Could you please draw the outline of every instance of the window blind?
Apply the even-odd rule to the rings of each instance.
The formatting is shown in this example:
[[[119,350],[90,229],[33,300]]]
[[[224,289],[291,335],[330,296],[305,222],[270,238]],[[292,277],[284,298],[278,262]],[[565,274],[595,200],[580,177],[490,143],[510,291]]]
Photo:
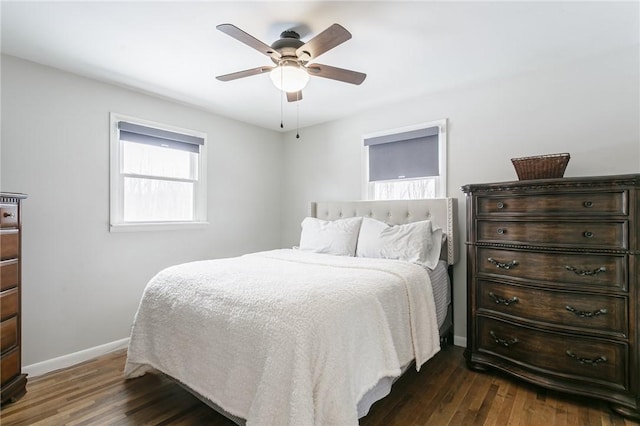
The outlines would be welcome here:
[[[145,144],[186,151],[198,153],[200,149],[200,145],[204,145],[204,139],[199,137],[169,131],[140,125],[123,121],[118,121],[118,127],[120,134],[120,140]]]
[[[378,181],[439,176],[439,145],[438,141],[439,127],[434,127],[364,139],[364,144],[369,147],[369,182]]]

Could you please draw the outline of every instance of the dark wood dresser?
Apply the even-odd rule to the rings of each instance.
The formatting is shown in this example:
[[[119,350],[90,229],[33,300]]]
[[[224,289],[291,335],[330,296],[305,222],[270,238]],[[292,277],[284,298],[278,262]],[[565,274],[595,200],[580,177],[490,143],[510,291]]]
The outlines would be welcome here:
[[[478,370],[494,368],[548,388],[610,401],[613,410],[628,417],[639,419],[640,395],[640,289],[640,174],[629,175],[550,179],[467,185],[462,188],[467,198],[468,321],[466,359],[469,367]]]
[[[15,401],[26,393],[26,375],[21,373],[21,202],[27,195],[12,193],[0,193],[0,372],[1,380],[0,384],[1,404]]]

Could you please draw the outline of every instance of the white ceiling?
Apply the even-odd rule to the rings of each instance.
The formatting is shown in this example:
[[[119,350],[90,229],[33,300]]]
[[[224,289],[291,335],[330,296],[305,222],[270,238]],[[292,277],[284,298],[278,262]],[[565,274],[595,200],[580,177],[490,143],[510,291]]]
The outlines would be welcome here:
[[[639,45],[639,2],[396,2],[303,2],[187,1],[163,2],[135,1],[34,2],[2,0],[1,7],[3,53],[189,104],[214,113],[279,131],[281,98],[266,74],[223,83],[214,76],[270,64],[269,58],[215,29],[219,23],[231,23],[269,45],[278,38],[282,30],[302,27],[302,38],[305,42],[335,22],[352,32],[352,39],[319,57],[315,62],[365,72],[368,77],[360,87],[314,76],[304,91],[304,100],[299,103],[300,127],[332,120],[369,108],[501,78],[613,50]],[[296,104],[284,102],[285,131],[295,126]]]

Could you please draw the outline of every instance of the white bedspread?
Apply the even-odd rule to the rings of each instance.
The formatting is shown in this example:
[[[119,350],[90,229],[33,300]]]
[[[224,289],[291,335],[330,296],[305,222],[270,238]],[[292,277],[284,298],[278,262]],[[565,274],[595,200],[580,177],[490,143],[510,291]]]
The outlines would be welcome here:
[[[125,372],[125,377],[134,378],[154,369],[173,377],[235,416],[247,419],[247,425],[358,425],[357,404],[361,397],[383,377],[400,375],[400,367],[415,357],[417,369],[440,349],[434,302],[429,277],[423,268],[403,261],[342,257],[289,250],[274,250],[234,258],[195,262],[167,268],[154,277],[146,287],[132,329]]]

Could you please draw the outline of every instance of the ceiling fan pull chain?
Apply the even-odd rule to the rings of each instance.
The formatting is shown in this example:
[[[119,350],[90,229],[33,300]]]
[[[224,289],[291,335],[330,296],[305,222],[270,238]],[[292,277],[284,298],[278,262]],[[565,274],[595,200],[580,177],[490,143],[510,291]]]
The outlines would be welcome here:
[[[300,138],[299,131],[299,96],[300,92],[298,91],[296,95],[298,102],[296,102],[297,115],[296,130],[296,138],[298,139]]]
[[[281,119],[280,128],[283,128],[283,102],[284,92],[280,92],[281,113]],[[283,77],[283,73],[281,71],[280,75],[281,81],[281,85],[282,83]]]
[[[284,94],[280,93],[281,112],[281,119],[280,128],[283,128],[283,95]]]

